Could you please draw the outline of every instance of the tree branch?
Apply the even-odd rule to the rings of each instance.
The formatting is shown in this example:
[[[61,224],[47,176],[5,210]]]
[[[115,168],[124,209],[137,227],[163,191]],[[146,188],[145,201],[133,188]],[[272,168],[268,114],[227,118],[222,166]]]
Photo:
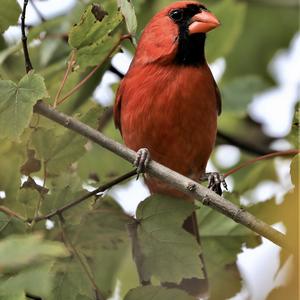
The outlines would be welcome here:
[[[278,245],[284,247],[288,247],[288,242],[285,235],[255,217],[246,211],[241,209],[229,201],[218,195],[212,191],[192,180],[154,161],[151,161],[146,172],[173,186],[179,190],[196,199],[206,205],[229,217],[238,223],[242,224],[258,234],[263,236]],[[55,110],[44,103],[45,102],[40,101],[34,106],[34,111],[59,124],[78,133],[132,163],[134,162],[136,156],[136,152],[115,141],[112,140],[96,130],[73,118]]]
[[[244,151],[245,151],[251,154],[260,155],[265,155],[270,153],[273,151],[270,149],[266,149],[263,147],[250,143],[248,142],[250,141],[236,139],[236,138],[229,135],[223,132],[218,129],[217,136],[219,138],[229,143],[229,144],[237,147]]]
[[[62,215],[63,212],[75,206],[89,198],[107,190],[108,189],[126,180],[137,174],[137,170],[135,169],[103,185],[99,187],[93,191],[86,194],[81,197],[78,198],[65,205],[60,208],[58,208],[51,212],[47,214],[42,216],[38,216],[32,219],[27,219],[26,221],[30,223],[33,222],[38,222],[44,220],[49,219],[56,215]]]
[[[0,211],[11,217],[13,217],[17,218],[22,221],[25,221],[25,218],[16,212],[13,211],[7,207],[2,205],[0,205]]]

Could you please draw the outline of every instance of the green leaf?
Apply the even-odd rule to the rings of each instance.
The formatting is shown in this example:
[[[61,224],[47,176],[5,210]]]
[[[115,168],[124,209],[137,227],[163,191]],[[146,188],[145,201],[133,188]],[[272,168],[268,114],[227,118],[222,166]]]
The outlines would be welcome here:
[[[62,300],[66,299],[71,300],[76,300],[78,296],[82,295],[86,296],[92,300],[94,299],[93,288],[92,290],[91,284],[83,270],[81,265],[76,261],[75,257],[70,257],[63,261],[59,261],[55,263],[51,269],[51,273],[55,275],[54,279],[53,286],[49,300]],[[78,299],[82,299],[81,297]]]
[[[201,238],[201,244],[203,248],[203,256],[207,271],[209,284],[210,286],[211,299],[218,300],[228,299],[235,295],[241,288],[241,278],[238,270],[236,264],[237,255],[241,252],[241,248],[245,244],[249,247],[253,247],[258,245],[260,240],[253,232],[216,211],[208,207],[202,206],[197,212],[198,221]],[[238,199],[234,199],[232,195],[226,193],[225,198],[230,200],[236,203]]]
[[[90,144],[91,148],[78,162],[78,172],[82,179],[86,179],[90,177],[90,174],[96,174],[102,183],[103,182],[112,178],[118,176],[127,172],[132,169],[132,165],[123,159],[122,159],[111,152],[98,146],[99,145]],[[112,120],[105,129],[103,133],[107,136],[117,141],[122,142],[122,139],[118,130],[116,130]]]
[[[0,83],[0,138],[6,138],[15,139],[19,137],[24,130],[29,124],[33,111],[33,107],[37,100],[48,96],[43,77],[37,74],[29,73],[22,78],[18,84],[15,83],[9,80],[1,80]]]
[[[50,268],[55,258],[68,256],[66,248],[59,242],[49,241],[43,240],[41,234],[28,234],[26,235],[12,235],[4,239],[0,243],[0,267],[1,271],[0,284],[0,296],[13,295],[17,295],[19,296],[26,291],[26,292],[43,297],[47,297],[49,294],[51,289],[53,278],[52,274],[50,272]]]
[[[32,146],[36,149],[37,157],[45,162],[47,171],[51,174],[57,174],[61,171],[68,167],[85,153],[84,145],[86,142],[85,138],[73,132],[67,130],[63,131],[66,133],[57,135],[55,130],[53,129],[38,128],[33,132],[32,137]]]
[[[53,279],[50,271],[51,263],[44,263],[32,266],[31,266],[12,276],[6,276],[1,278],[0,283],[0,295],[11,295],[15,293],[25,293],[25,291],[34,295],[38,295],[42,297],[46,297],[49,295],[51,288]]]
[[[24,162],[25,154],[24,145],[10,142],[12,141],[4,140],[0,140],[1,145],[0,150],[0,190],[5,192],[6,196],[2,203],[12,209],[15,204],[17,195],[21,180],[19,171],[23,160]]]
[[[293,158],[290,169],[292,183],[294,184],[296,188],[299,186],[299,178],[300,166],[299,162],[300,158],[300,153]]]
[[[130,290],[127,295],[126,295],[124,300],[141,300],[139,299],[148,300],[195,300],[195,298],[189,295],[185,292],[181,290],[177,289],[170,289],[159,286],[143,286],[145,287],[140,287]]]
[[[124,258],[121,268],[119,269],[117,277],[121,284],[120,287],[120,294],[122,300],[125,296],[129,290],[134,288],[140,284],[137,271],[135,262],[132,258],[132,251],[130,246],[125,257]]]
[[[110,4],[110,10],[105,14],[103,18],[99,20],[99,18],[93,13],[93,5],[89,6],[83,14],[79,23],[74,25],[69,35],[69,43],[72,48],[77,49],[77,55],[76,60],[79,70],[84,70],[87,66],[91,66],[99,64],[104,61],[110,50],[118,43],[119,39],[118,35],[112,35],[113,32],[122,21],[122,15],[117,9],[113,9]]]
[[[269,79],[268,65],[271,59],[278,50],[288,46],[292,38],[299,29],[298,15],[299,14],[297,9],[283,5],[283,0],[281,6],[276,6],[263,4],[256,1],[249,1],[244,24],[242,32],[239,36],[232,51],[228,55],[226,59],[226,70],[224,80],[235,78],[249,74],[257,74]],[[214,45],[220,46],[219,43]],[[238,30],[234,28],[232,30]]]
[[[16,218],[13,218],[1,212],[0,213],[0,238],[1,240],[5,237],[11,236],[13,234],[22,234],[26,232],[26,227],[23,221],[20,220]]]
[[[117,271],[120,269],[122,261],[127,257],[129,246],[129,240],[126,226],[130,219],[122,210],[118,204],[109,198],[104,198],[90,211],[87,212],[83,217],[81,223],[71,228],[73,242],[75,246],[86,259],[98,285],[100,290],[107,296],[111,295],[112,292],[116,283],[117,275]]]
[[[192,204],[180,199],[156,195],[148,198],[139,204],[136,215],[138,222],[137,233],[138,243],[143,257],[142,262],[143,278],[148,281],[152,275],[162,282],[173,282],[178,283],[184,278],[193,278],[191,277],[203,278],[202,267],[200,259],[201,249],[196,240],[193,236],[185,231],[182,227],[185,219],[190,216],[195,208]]]
[[[222,113],[218,120],[218,127],[220,131],[232,137],[236,140],[242,140],[246,145],[248,144],[258,148],[259,149],[264,149],[264,150],[269,148],[271,143],[274,139],[264,134],[261,124],[257,123],[251,119],[243,113],[239,113],[226,111]]]
[[[17,1],[15,0],[1,0],[0,3],[0,7],[2,8],[0,11],[0,33],[2,33],[11,25],[16,25],[20,14],[21,13],[21,9]]]
[[[14,291],[11,293],[10,291],[9,294],[3,295],[5,294],[1,295],[0,293],[0,300],[27,300],[26,296],[24,291],[17,291],[19,292]]]
[[[298,102],[295,107],[295,111],[292,123],[292,127],[290,132],[288,136],[287,137],[288,141],[292,143],[294,147],[295,148],[299,148],[300,132],[300,102]]]
[[[269,160],[261,161],[253,165],[246,168],[242,172],[240,171],[236,173],[234,177],[238,183],[235,189],[235,192],[242,194],[249,190],[253,190],[256,186],[264,181],[278,181],[278,176],[275,167],[274,160],[270,159]]]
[[[120,8],[123,15],[125,19],[126,25],[128,31],[131,35],[133,38],[136,34],[137,26],[137,21],[135,12],[134,7],[131,1],[132,0],[118,0],[118,7]]]
[[[129,218],[112,199],[105,198],[95,205],[93,209],[85,212],[82,217],[80,223],[66,227],[66,233],[81,258],[91,271],[100,290],[104,293],[105,297],[111,295],[115,287],[118,271],[124,258],[127,258],[129,247],[129,242],[126,227]],[[86,275],[82,270],[81,265],[78,269],[78,261],[68,258],[61,264],[56,264],[52,272],[56,272],[54,290],[52,299],[68,299],[72,300],[77,298],[81,294],[94,299],[93,290],[91,284],[87,280]]]
[[[36,209],[38,203],[41,198],[41,197],[40,193],[36,190],[32,188],[22,188],[18,190],[17,199],[16,199],[18,204],[20,204],[14,209],[26,218],[31,218],[34,216]]]
[[[208,34],[206,49],[207,57],[209,61],[213,61],[219,57],[223,57],[229,53],[233,48],[238,38],[242,31],[243,27],[244,20],[246,15],[246,11],[247,5],[244,3],[238,2],[234,0],[224,0],[211,7],[212,12],[218,17],[222,25],[220,27]]]
[[[221,92],[223,103],[223,112],[229,111],[241,114],[246,114],[248,105],[252,100],[255,95],[260,92],[267,87],[267,84],[261,77],[253,75],[249,75],[243,77],[237,78],[232,80],[223,86],[221,86]]]
[[[67,255],[67,252],[65,248],[61,243],[52,241],[43,241],[42,236],[37,234],[33,235],[21,235],[11,236],[1,241],[0,242],[0,267],[2,271],[8,269],[16,269],[33,263],[42,260],[46,257],[46,258],[57,257],[62,257]]]
[[[73,173],[73,174],[62,172],[59,176],[55,176],[51,181],[49,185],[50,191],[47,195],[45,195],[41,204],[41,208],[40,210],[43,215],[51,212],[75,200],[84,195],[88,192],[82,188],[82,182],[77,175]],[[89,208],[92,200],[92,197],[89,201],[88,199],[66,211],[65,211],[63,215],[65,220],[68,224],[78,224],[80,223],[85,211]]]

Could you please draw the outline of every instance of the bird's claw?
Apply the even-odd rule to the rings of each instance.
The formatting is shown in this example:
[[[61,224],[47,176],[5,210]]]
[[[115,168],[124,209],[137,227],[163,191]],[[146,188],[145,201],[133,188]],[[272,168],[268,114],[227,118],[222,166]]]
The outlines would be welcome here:
[[[222,195],[222,191],[221,184],[227,190],[228,190],[227,185],[225,179],[223,175],[218,173],[219,172],[208,172],[210,173],[205,173],[205,175],[200,179],[203,180],[207,180],[208,182],[208,188],[212,190],[217,193],[217,194]]]
[[[137,151],[137,155],[135,160],[133,164],[134,164],[135,167],[137,167],[137,179],[138,179],[140,174],[145,172],[146,169],[149,163],[150,159],[150,153],[148,149],[146,148],[142,148]]]

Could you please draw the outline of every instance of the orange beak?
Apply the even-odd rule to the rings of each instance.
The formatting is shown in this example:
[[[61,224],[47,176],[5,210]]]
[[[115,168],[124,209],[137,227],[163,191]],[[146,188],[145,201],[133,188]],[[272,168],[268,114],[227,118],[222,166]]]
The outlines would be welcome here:
[[[189,34],[201,33],[205,33],[219,26],[220,24],[219,20],[214,16],[211,12],[203,10],[202,12],[197,14],[193,16],[191,20],[192,22],[189,26]]]

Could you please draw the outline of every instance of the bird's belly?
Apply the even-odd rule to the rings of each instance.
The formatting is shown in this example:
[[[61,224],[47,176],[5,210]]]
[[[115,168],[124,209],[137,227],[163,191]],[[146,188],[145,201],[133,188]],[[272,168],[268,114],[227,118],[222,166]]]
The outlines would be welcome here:
[[[133,107],[123,107],[122,112],[122,131],[124,140],[126,145],[136,151],[141,148],[145,147],[150,150],[151,158],[172,169],[184,175],[195,178],[200,176],[204,171],[215,142],[217,113],[214,103],[209,103],[202,97],[186,99],[178,98],[168,98],[168,100],[161,98],[144,101],[142,105]]]

